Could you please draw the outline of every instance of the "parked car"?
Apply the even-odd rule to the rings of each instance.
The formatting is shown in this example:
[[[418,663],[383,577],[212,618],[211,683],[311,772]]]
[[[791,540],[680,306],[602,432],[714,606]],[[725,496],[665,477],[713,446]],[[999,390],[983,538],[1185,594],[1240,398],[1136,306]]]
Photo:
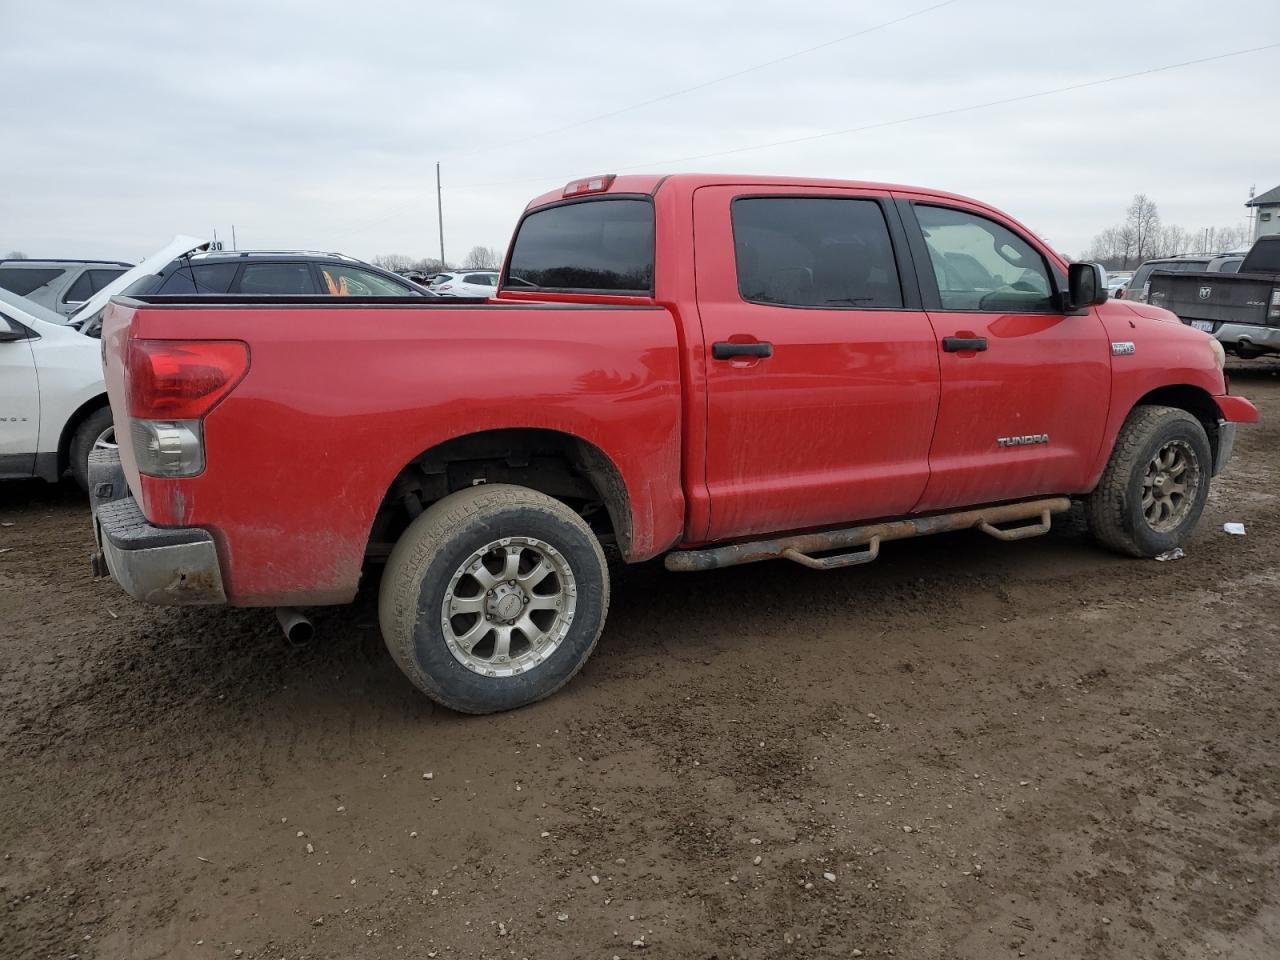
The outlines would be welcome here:
[[[88,298],[76,314],[66,317],[32,300],[0,288],[0,399],[0,479],[35,476],[56,483],[69,469],[83,488],[87,482],[87,459],[94,449],[114,449],[115,436],[102,373],[101,343],[80,333],[87,317],[97,316],[110,297],[180,253],[199,249],[208,244],[195,238],[179,236],[135,267],[130,268]]]
[[[1185,323],[1212,335],[1228,351],[1244,359],[1252,359],[1263,355],[1280,353],[1280,234],[1260,238],[1234,270],[1197,273],[1154,271],[1148,281],[1151,303],[1172,311]]]
[[[0,288],[0,479],[39,477],[54,483],[70,469],[80,486],[87,489],[87,461],[94,448],[115,447],[113,422],[104,384],[100,344],[65,324],[63,316],[33,301]]]
[[[136,278],[122,292],[128,296],[246,296],[265,297],[284,296],[421,297],[438,298],[437,294],[396,274],[341,254],[300,251],[211,251],[203,250],[177,256]],[[90,336],[100,336],[101,320],[100,315],[82,328]]]
[[[1117,272],[1107,271],[1107,288],[1108,292],[1112,297],[1116,297],[1119,292],[1127,286],[1132,277],[1132,273],[1128,272]]]
[[[433,279],[430,289],[440,295],[448,297],[470,297],[489,298],[495,294],[499,273],[491,271],[461,271],[440,274]]]
[[[0,287],[66,317],[71,316],[93,295],[130,269],[134,265],[123,261],[0,259]]]
[[[1213,254],[1211,255],[1184,255],[1176,257],[1155,259],[1146,261],[1137,268],[1125,290],[1124,299],[1141,302],[1148,302],[1148,283],[1151,273],[1155,270],[1170,272],[1218,272],[1234,261],[1238,264],[1234,254]]]
[[[128,295],[222,295],[289,296],[324,295],[370,297],[433,296],[422,286],[397,274],[342,254],[304,251],[209,251],[177,258],[153,275],[129,288]]]
[[[1227,392],[1222,347],[1157,307],[1108,299],[1098,265],[1066,262],[1018,222],[981,203],[945,193],[879,184],[716,175],[590,177],[534,199],[520,219],[494,302],[431,301],[409,308],[359,300],[278,306],[265,297],[230,310],[195,297],[116,301],[105,316],[104,351],[111,405],[132,423],[129,441],[90,468],[114,497],[92,498],[98,564],[135,597],[152,602],[278,606],[290,630],[304,623],[296,607],[350,602],[367,564],[386,560],[380,583],[379,624],[394,659],[417,688],[458,711],[481,713],[524,705],[556,691],[582,667],[601,633],[610,601],[606,543],[631,563],[664,555],[669,571],[695,571],[781,557],[820,571],[870,562],[891,539],[972,528],[1003,541],[1042,535],[1075,498],[1100,543],[1130,556],[1153,557],[1183,542],[1199,519],[1211,481],[1231,457],[1237,425],[1257,420],[1253,404]]]

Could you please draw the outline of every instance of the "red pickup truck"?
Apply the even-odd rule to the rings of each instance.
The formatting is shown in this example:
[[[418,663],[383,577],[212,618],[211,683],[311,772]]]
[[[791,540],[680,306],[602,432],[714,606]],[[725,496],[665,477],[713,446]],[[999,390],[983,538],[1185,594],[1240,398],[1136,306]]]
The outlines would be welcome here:
[[[1135,556],[1154,556],[1183,541],[1199,518],[1211,478],[1230,458],[1237,424],[1258,417],[1248,400],[1228,394],[1221,346],[1157,307],[1108,299],[1100,267],[1066,262],[1016,221],[978,201],[935,191],[873,183],[712,175],[590,177],[533,200],[517,225],[494,301],[149,296],[114,301],[103,325],[107,386],[121,437],[119,453],[97,453],[91,480],[98,562],[134,597],[152,602],[294,607],[350,602],[367,570],[381,563],[380,622],[390,652],[416,686],[452,709],[478,713],[516,707],[548,695],[570,679],[592,651],[606,619],[610,584],[603,544],[633,563],[664,555],[669,570],[697,570],[779,557],[824,570],[872,560],[887,540],[968,527],[1008,540],[1039,534],[1076,497],[1100,543]]]

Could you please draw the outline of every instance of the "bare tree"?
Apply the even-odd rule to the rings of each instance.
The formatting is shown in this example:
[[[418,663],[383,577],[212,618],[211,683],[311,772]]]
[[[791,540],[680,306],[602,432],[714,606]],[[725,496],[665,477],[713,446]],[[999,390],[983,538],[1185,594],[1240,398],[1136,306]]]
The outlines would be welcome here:
[[[493,248],[478,245],[472,248],[465,257],[462,265],[464,269],[476,269],[493,270],[498,268],[501,264],[501,255]]]
[[[28,255],[24,252],[19,250],[14,250],[5,255],[4,259],[17,260],[22,260],[29,259]]]
[[[1126,225],[1132,230],[1134,237],[1134,255],[1139,262],[1150,258],[1152,247],[1157,237],[1161,224],[1157,205],[1144,194],[1135,194],[1127,211]]]
[[[414,258],[404,255],[395,253],[375,256],[372,261],[374,265],[393,272],[407,271],[414,267]]]

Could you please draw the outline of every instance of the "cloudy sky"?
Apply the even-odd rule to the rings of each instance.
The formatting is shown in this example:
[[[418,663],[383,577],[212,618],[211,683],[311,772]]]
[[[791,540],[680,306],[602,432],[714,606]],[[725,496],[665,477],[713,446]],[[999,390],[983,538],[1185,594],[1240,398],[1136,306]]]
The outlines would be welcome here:
[[[443,163],[446,254],[458,258],[474,244],[504,247],[518,212],[531,196],[579,176],[601,172],[702,170],[869,179],[927,185],[972,195],[1004,208],[1068,254],[1076,254],[1142,190],[1158,202],[1165,221],[1193,229],[1241,222],[1248,189],[1280,186],[1280,131],[1274,94],[1279,48],[972,110],[966,108],[1280,42],[1280,5],[1274,0],[1044,3],[1037,0],[906,0],[901,4],[820,0],[802,4],[740,0],[613,2],[491,0],[483,5],[372,1],[356,4],[318,0],[200,4],[0,0],[0,55],[5,87],[0,163],[0,253],[18,248],[34,256],[141,258],[177,232],[228,239],[235,223],[240,248],[320,248],[366,257],[392,252],[429,257],[437,252],[434,163]]]

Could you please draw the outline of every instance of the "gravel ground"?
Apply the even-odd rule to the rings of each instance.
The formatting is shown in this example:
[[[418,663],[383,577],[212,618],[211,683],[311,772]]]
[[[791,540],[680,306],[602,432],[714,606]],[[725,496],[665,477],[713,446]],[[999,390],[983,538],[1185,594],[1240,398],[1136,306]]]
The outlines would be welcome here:
[[[401,678],[379,641],[372,591],[352,607],[317,612],[318,643],[300,652],[285,647],[269,611],[144,608],[88,574],[88,509],[74,488],[19,483],[0,486],[0,892],[0,956],[7,958],[781,958],[1273,958],[1280,955],[1280,591],[1280,363],[1235,363],[1232,385],[1262,407],[1264,423],[1246,430],[1183,560],[1166,563],[1121,559],[1094,548],[1074,514],[1043,539],[1005,545],[972,533],[888,545],[872,567],[820,574],[779,562],[698,575],[671,575],[655,564],[622,572],[603,642],[581,676],[550,701],[506,715],[468,719],[434,707]],[[1222,532],[1227,520],[1246,523],[1243,539]]]

